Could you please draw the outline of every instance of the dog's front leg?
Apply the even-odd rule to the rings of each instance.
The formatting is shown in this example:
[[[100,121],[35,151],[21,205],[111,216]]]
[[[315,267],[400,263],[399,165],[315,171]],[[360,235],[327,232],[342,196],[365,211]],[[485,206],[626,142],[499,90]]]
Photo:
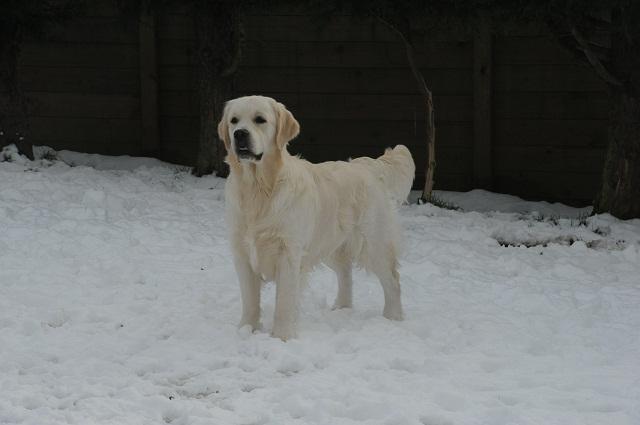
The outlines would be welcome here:
[[[253,331],[259,328],[261,279],[253,270],[246,256],[238,255],[234,255],[234,263],[239,281],[242,300],[242,316],[239,325],[240,328],[248,324]]]
[[[300,286],[301,271],[300,268],[300,256],[291,252],[283,252],[278,262],[278,268],[276,272],[276,299],[274,321],[272,336],[277,337],[285,341],[296,336],[296,331],[298,312],[298,301]]]

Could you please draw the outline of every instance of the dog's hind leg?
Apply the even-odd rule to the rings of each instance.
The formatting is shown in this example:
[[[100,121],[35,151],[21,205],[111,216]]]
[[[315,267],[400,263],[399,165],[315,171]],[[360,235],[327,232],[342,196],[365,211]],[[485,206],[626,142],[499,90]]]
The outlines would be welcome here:
[[[338,292],[332,309],[352,308],[352,288],[353,284],[352,279],[352,262],[350,258],[344,254],[344,250],[340,250],[342,251],[334,257],[328,264],[331,269],[336,273],[338,282]]]
[[[403,320],[403,312],[401,300],[401,290],[399,280],[399,274],[397,270],[397,261],[393,255],[389,259],[381,259],[379,263],[372,265],[371,269],[378,278],[381,284],[384,293],[385,303],[383,313],[384,317],[391,320]]]
[[[351,278],[351,261],[346,263],[334,264],[330,266],[338,277],[338,295],[336,296],[336,300],[333,304],[333,309],[345,308],[349,308],[353,307],[353,281]]]

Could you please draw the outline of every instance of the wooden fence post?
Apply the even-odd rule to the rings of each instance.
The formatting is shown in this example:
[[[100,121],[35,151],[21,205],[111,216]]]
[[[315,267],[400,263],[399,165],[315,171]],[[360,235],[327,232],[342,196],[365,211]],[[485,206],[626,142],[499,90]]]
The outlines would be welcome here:
[[[490,22],[485,16],[479,19],[473,43],[473,106],[474,110],[473,117],[473,184],[474,188],[492,189],[492,183],[492,61],[492,38]]]
[[[157,154],[159,147],[158,110],[158,76],[156,46],[155,11],[151,10],[147,2],[141,2],[141,10],[139,26],[139,56],[141,121],[141,153],[145,155],[150,155]]]

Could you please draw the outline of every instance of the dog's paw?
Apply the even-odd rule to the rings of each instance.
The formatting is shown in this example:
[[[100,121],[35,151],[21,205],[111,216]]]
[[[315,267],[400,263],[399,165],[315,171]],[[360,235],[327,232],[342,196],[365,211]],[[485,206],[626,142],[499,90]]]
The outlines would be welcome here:
[[[238,327],[237,331],[237,335],[242,339],[246,339],[250,337],[254,331],[254,329],[249,325],[246,325]]]
[[[402,310],[403,309],[385,309],[383,313],[384,317],[390,320],[396,321],[400,321],[404,320],[404,316]]]
[[[238,330],[247,329],[248,329],[249,334],[250,333],[262,330],[262,326],[259,321],[242,319],[238,325]]]
[[[352,308],[352,303],[350,302],[341,302],[337,300],[336,300],[332,307],[331,306],[331,310],[350,309]]]
[[[294,326],[280,325],[275,325],[271,333],[271,337],[278,338],[285,342],[290,339],[298,337],[297,336]]]

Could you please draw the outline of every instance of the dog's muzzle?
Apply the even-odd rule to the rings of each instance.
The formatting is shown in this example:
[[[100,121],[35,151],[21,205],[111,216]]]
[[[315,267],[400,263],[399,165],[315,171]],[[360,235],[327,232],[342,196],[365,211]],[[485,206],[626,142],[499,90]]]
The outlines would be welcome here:
[[[262,157],[262,153],[256,154],[251,150],[251,146],[250,135],[249,131],[245,129],[239,129],[234,132],[235,149],[237,156],[241,159],[246,159],[255,160],[259,161]]]

